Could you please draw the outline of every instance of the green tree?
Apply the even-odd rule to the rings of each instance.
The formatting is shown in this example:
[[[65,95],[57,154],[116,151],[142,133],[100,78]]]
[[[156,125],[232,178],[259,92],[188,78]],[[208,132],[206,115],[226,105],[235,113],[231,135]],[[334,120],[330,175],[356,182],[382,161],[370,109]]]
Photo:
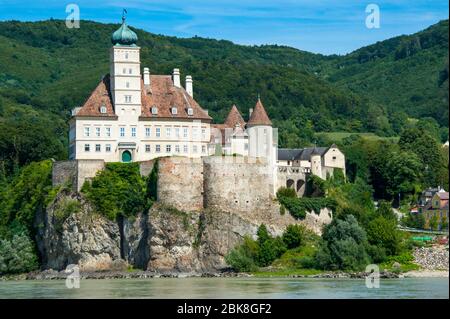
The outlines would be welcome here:
[[[0,239],[0,274],[8,274],[28,272],[37,269],[38,265],[38,261],[33,242],[28,235],[24,228],[22,231],[16,234],[13,234],[11,239],[3,238],[5,239]]]
[[[411,128],[403,131],[400,137],[399,144],[402,149],[416,154],[421,161],[421,171],[424,171],[423,180],[426,187],[430,186],[443,185],[448,186],[448,170],[442,152],[442,147],[435,137],[434,137],[428,132],[422,128]]]
[[[338,270],[359,270],[366,266],[369,262],[369,257],[366,250],[367,244],[367,239],[365,231],[358,223],[354,216],[350,215],[342,219],[334,219],[329,225],[325,226],[320,246],[315,258],[318,266],[323,269]]]
[[[288,226],[284,232],[282,238],[284,242],[288,249],[290,249],[295,248],[300,246],[304,243],[306,230],[304,226],[302,225],[288,225]]]
[[[370,221],[366,229],[368,240],[370,244],[385,248],[388,255],[397,255],[400,251],[401,237],[395,220],[389,219],[382,216],[380,216]]]

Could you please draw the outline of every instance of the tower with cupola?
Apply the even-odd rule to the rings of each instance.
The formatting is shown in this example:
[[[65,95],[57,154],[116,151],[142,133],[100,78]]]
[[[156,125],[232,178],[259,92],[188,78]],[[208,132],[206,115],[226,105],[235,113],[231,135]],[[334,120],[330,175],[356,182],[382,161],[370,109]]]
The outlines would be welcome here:
[[[140,60],[140,48],[136,45],[138,38],[136,34],[127,25],[125,17],[123,15],[121,27],[113,33],[111,38],[112,46],[110,52],[110,90],[114,108],[115,114],[119,117],[119,121],[130,122],[137,121],[141,113],[141,83]]]

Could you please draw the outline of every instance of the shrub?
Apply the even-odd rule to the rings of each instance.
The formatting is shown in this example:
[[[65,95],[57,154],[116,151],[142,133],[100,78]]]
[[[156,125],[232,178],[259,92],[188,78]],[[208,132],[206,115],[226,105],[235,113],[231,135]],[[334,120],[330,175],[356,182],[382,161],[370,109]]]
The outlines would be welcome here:
[[[270,265],[274,260],[278,258],[286,251],[286,247],[283,241],[279,236],[275,238],[271,238],[265,241],[260,244],[258,258],[257,258],[259,266],[264,267]]]
[[[374,245],[368,245],[367,248],[367,252],[369,255],[373,263],[381,263],[385,261],[387,257],[386,254],[386,250],[382,247]]]
[[[289,225],[284,232],[282,238],[287,248],[290,249],[295,248],[303,244],[305,237],[305,227],[302,225]]]
[[[284,197],[297,197],[296,191],[292,188],[280,187],[277,192],[276,194],[277,198]]]
[[[299,268],[308,269],[312,269],[316,267],[316,261],[314,257],[308,256],[302,256],[297,259],[297,265]]]
[[[248,272],[257,270],[257,266],[255,262],[257,256],[259,251],[258,243],[250,238],[246,236],[243,243],[232,250],[226,255],[225,260],[235,271],[242,272]]]
[[[38,265],[38,260],[35,251],[33,243],[24,227],[17,233],[12,235],[12,238],[8,239],[9,238],[0,239],[0,274],[8,274],[28,272],[37,269]]]

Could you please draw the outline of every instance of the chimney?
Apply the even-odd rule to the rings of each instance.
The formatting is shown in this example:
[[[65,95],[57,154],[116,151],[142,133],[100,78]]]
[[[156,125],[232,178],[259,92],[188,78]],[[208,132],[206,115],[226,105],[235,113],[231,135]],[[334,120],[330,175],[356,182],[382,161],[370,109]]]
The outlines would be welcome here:
[[[146,86],[150,86],[150,75],[149,68],[145,67],[143,73],[143,78],[145,87]]]
[[[178,68],[175,68],[173,71],[173,82],[174,86],[179,88],[181,87],[180,80],[180,72]]]
[[[253,108],[250,108],[249,111],[249,118],[250,118],[253,112]]]
[[[185,84],[185,88],[188,94],[192,97],[193,97],[193,83],[192,76],[188,75],[186,77]]]
[[[209,115],[209,111],[207,109],[203,110],[205,111],[206,115]]]

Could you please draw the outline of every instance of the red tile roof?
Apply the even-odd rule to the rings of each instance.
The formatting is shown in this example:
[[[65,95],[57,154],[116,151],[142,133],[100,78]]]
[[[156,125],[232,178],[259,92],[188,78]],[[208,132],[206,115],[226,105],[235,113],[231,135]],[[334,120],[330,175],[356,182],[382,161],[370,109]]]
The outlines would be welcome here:
[[[244,128],[246,123],[245,122],[239,111],[236,106],[237,105],[233,105],[224,123],[227,127],[234,128],[235,128],[238,123],[241,128]]]
[[[269,118],[262,103],[260,99],[258,99],[258,100],[253,111],[247,124],[251,126],[254,125],[267,125],[271,126],[273,124],[272,123]]]
[[[101,81],[88,98],[84,104],[81,108],[77,113],[76,116],[85,117],[117,117],[114,111],[112,100],[109,89],[110,85],[110,79],[108,74]],[[106,107],[106,113],[101,113],[100,109],[102,105]]]
[[[141,79],[141,97],[142,101],[141,118],[167,118],[190,119],[196,119],[209,121],[213,120],[183,88],[178,88],[173,86],[171,75],[152,75],[150,88],[147,91]],[[117,117],[114,111],[110,89],[110,79],[108,74],[102,80],[84,104],[77,113],[76,116],[103,117]],[[151,113],[151,107],[156,106],[158,111],[155,115]],[[103,105],[106,106],[106,113],[101,113],[99,108]],[[172,114],[171,107],[177,107],[177,114]],[[188,116],[188,107],[192,108],[193,114]]]
[[[142,113],[141,118],[163,118],[198,119],[211,121],[212,119],[200,106],[185,90],[184,88],[178,88],[173,85],[172,78],[170,75],[151,75],[150,80],[150,89],[147,93],[142,80]],[[158,110],[157,115],[152,115],[151,110],[152,106],[156,106]],[[173,115],[170,110],[173,106],[177,106],[177,114]],[[193,115],[188,115],[188,107],[193,108]]]

